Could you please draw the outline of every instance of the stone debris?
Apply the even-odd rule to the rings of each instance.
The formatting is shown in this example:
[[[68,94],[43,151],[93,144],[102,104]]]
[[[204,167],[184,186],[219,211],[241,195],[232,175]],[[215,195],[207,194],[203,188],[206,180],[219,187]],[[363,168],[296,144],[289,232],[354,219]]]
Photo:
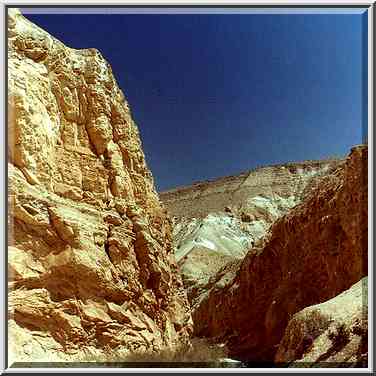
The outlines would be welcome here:
[[[311,367],[328,366],[331,362],[341,367],[345,365],[355,367],[367,367],[368,353],[368,278],[364,277],[349,289],[337,296],[323,303],[308,307],[295,314],[289,322],[275,357],[275,363],[287,364],[291,367],[307,366]]]

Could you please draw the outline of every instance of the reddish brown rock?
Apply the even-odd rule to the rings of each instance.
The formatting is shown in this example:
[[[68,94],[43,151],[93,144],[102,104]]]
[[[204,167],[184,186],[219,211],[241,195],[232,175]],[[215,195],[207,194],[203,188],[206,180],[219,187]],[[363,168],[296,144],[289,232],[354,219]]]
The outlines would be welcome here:
[[[367,274],[367,146],[353,147],[347,159],[330,174],[315,182],[310,188],[310,193],[304,201],[274,223],[267,235],[250,250],[244,260],[236,265],[234,270],[225,269],[212,279],[207,287],[210,291],[201,298],[199,305],[193,312],[196,334],[200,336],[219,337],[228,341],[232,355],[250,361],[272,361],[289,321],[295,313],[308,306],[320,303],[332,298],[347,289]]]
[[[111,72],[111,68],[96,49],[76,50],[69,48],[26,19],[16,9],[9,9],[9,91],[8,95],[9,121],[9,332],[9,362],[22,361],[81,360],[88,351],[98,355],[110,348],[125,351],[152,351],[186,341],[191,331],[189,308],[171,248],[171,233],[170,224],[156,194],[150,172],[147,168],[137,127],[133,121],[128,105]]]
[[[244,258],[248,250],[259,239],[264,236],[271,225],[279,218],[300,203],[311,187],[314,181],[334,170],[341,161],[334,159],[318,161],[305,161],[258,168],[239,175],[221,178],[206,182],[197,183],[189,187],[176,188],[159,194],[173,219],[173,246],[183,277],[183,281],[187,290],[189,299],[193,310],[206,293],[211,278],[215,278],[216,273],[228,263],[235,263]]]

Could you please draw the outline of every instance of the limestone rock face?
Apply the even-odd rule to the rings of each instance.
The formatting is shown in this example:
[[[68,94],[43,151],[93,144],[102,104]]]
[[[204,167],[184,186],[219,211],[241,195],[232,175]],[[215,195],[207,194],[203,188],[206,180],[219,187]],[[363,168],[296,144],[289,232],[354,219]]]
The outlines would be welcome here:
[[[146,165],[137,127],[132,119],[128,105],[113,76],[109,65],[96,49],[76,50],[69,48],[26,19],[17,10],[9,9],[9,92],[8,97],[9,165],[9,339],[10,361],[81,360],[85,350],[100,352],[108,347],[135,350],[154,350],[186,340],[191,332],[191,320],[188,305],[171,246],[171,225],[155,191],[152,176]]]
[[[272,361],[289,321],[295,313],[306,307],[323,302],[334,297],[350,287],[367,274],[367,146],[360,146],[352,149],[348,158],[333,171],[313,184],[307,197],[289,212],[274,223],[265,237],[259,240],[248,252],[243,260],[226,266],[210,281],[208,294],[204,295],[193,312],[195,331],[198,336],[217,337],[227,340],[231,355],[247,361]]]
[[[288,364],[295,367],[304,366],[326,366],[333,363],[337,366],[350,365],[358,367],[367,367],[368,353],[368,320],[367,316],[368,308],[368,278],[365,277],[349,289],[337,296],[323,303],[308,307],[295,314],[289,322],[275,358],[276,363]]]
[[[293,207],[297,205],[308,193],[312,187],[314,181],[336,168],[340,160],[310,161],[265,167],[250,171],[241,175],[222,178],[209,182],[198,183],[191,186],[171,190],[160,194],[161,199],[174,219],[173,224],[173,243],[176,257],[180,267],[191,304],[194,311],[197,304],[208,292],[212,283],[211,279],[226,265],[231,264],[223,270],[232,270],[235,264],[244,258],[248,250],[263,236],[274,222]]]

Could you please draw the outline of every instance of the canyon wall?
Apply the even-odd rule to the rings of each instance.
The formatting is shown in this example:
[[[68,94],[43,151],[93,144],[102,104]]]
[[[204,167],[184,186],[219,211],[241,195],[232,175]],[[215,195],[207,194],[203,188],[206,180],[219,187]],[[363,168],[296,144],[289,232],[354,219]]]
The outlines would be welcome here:
[[[297,162],[259,168],[236,176],[231,176],[175,189],[160,194],[161,199],[164,203],[173,219],[173,244],[177,260],[180,266],[184,281],[193,310],[200,299],[208,292],[207,288],[210,278],[214,277],[227,263],[232,269],[236,263],[240,262],[255,242],[262,238],[273,223],[292,208],[302,201],[311,189],[316,180],[334,170],[342,161],[332,159],[330,160]]]
[[[329,300],[349,288],[367,274],[367,241],[368,237],[367,210],[367,146],[359,146],[352,149],[350,155],[331,172],[312,183],[304,200],[275,222],[265,236],[257,241],[241,262],[226,264],[209,282],[204,288],[208,292],[202,295],[193,312],[196,336],[216,338],[227,343],[232,356],[251,362],[272,362],[289,321],[294,314],[306,307]]]
[[[79,360],[85,358],[86,351],[100,354],[111,348],[120,348],[131,351],[157,350],[166,346],[173,346],[186,341],[192,330],[189,308],[171,245],[171,226],[154,188],[153,178],[146,164],[138,129],[132,118],[128,104],[117,84],[109,65],[96,49],[76,50],[68,47],[29,21],[14,9],[9,9],[8,24],[8,150],[9,246],[8,251],[9,283],[9,361],[26,361]]]

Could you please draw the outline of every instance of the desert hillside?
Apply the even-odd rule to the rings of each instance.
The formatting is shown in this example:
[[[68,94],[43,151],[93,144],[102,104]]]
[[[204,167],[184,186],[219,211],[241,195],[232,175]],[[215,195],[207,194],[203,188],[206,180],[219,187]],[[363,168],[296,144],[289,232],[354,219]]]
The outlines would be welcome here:
[[[226,264],[235,263],[243,258],[247,252],[258,240],[264,236],[272,224],[304,199],[320,178],[332,172],[343,161],[332,159],[330,160],[297,162],[259,168],[236,176],[231,176],[210,181],[198,183],[188,187],[183,187],[160,193],[160,197],[173,220],[173,244],[177,260],[180,266],[186,288],[193,308],[202,293],[206,292],[205,284]]]
[[[270,362],[277,356],[277,360],[283,359],[298,360],[293,356],[285,356],[282,349],[275,355],[280,346],[286,346],[287,338],[292,336],[290,324],[282,344],[280,344],[289,321],[294,314],[306,307],[324,302],[335,297],[355,284],[368,274],[367,249],[368,240],[367,223],[367,173],[368,153],[367,146],[359,146],[353,148],[345,161],[337,166],[335,170],[321,178],[310,191],[303,201],[275,222],[264,237],[249,249],[245,257],[240,262],[227,264],[202,288],[203,292],[192,311],[196,336],[216,337],[227,343],[233,356],[247,361]],[[360,314],[358,336],[364,331],[367,324]],[[318,337],[320,330],[312,335]],[[299,357],[305,355],[304,352],[299,353]],[[350,305],[347,310],[352,311]],[[347,359],[337,357],[343,361]]]

